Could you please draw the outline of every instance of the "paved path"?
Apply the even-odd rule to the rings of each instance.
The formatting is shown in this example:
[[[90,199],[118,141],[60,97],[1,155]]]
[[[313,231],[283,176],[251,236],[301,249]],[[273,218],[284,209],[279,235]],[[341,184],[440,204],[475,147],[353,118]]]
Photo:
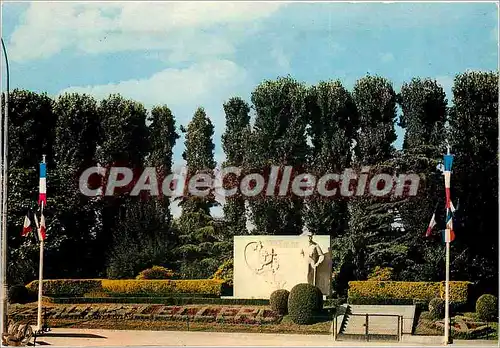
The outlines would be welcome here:
[[[398,317],[382,316],[376,316],[373,314],[392,315],[399,315],[403,317],[403,334],[411,334],[414,320],[416,306],[412,305],[350,305],[351,313],[356,314],[372,314],[369,318],[369,333],[374,334],[382,334],[397,335],[398,331]],[[351,315],[345,332],[347,334],[364,334],[366,318],[363,316],[359,316]]]
[[[297,346],[396,346],[400,345],[409,346],[440,346],[441,337],[425,337],[426,339],[414,340],[412,336],[405,337],[404,341],[400,343],[394,342],[334,342],[331,336],[327,335],[266,334],[256,333],[187,332],[183,331],[154,331],[120,330],[69,329],[55,329],[37,340],[41,343],[59,347],[106,346],[110,347],[117,346]],[[498,347],[498,341],[455,341],[454,345],[485,346]]]

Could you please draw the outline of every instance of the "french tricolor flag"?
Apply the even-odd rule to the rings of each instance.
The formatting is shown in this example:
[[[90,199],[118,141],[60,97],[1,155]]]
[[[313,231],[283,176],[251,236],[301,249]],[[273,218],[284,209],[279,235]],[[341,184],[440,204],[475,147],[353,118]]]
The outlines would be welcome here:
[[[45,207],[47,203],[46,190],[46,163],[40,163],[40,169],[39,190],[39,198],[38,202],[39,206],[43,201],[43,206]]]

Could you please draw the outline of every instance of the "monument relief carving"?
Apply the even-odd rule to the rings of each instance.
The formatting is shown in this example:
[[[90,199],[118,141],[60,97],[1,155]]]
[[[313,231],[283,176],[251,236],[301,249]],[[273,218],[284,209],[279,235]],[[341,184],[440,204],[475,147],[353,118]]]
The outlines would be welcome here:
[[[246,264],[254,274],[259,275],[264,277],[264,281],[274,286],[279,290],[286,282],[281,282],[277,273],[279,266],[279,261],[278,256],[274,249],[275,248],[266,248],[261,240],[256,242],[250,242],[245,246],[244,253],[245,262]]]

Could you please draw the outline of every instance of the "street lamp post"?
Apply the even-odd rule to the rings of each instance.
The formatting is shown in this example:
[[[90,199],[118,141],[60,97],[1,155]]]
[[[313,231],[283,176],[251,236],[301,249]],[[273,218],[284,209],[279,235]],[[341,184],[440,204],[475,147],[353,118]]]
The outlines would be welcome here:
[[[7,209],[7,186],[8,174],[7,170],[8,166],[7,158],[8,144],[8,111],[9,107],[8,103],[9,97],[9,66],[7,54],[3,38],[1,40],[2,50],[5,58],[6,66],[6,85],[5,104],[3,118],[3,125],[0,117],[0,144],[3,151],[2,155],[1,166],[2,167],[1,178],[2,178],[0,195],[1,199],[0,209],[1,221],[1,240],[2,244],[1,253],[2,294],[1,298],[2,302],[1,307],[0,330],[2,334],[6,334],[8,329],[7,325],[8,313],[8,299],[7,276]]]

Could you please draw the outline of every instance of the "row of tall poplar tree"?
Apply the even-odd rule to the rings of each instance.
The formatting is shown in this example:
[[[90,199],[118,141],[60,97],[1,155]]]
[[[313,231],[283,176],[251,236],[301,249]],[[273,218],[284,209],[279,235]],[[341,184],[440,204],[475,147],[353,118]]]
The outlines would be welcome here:
[[[111,197],[85,197],[78,190],[78,177],[82,170],[93,165],[156,166],[166,175],[172,171],[172,150],[181,132],[185,132],[184,157],[190,174],[213,170],[217,166],[214,157],[214,126],[203,108],[198,108],[189,124],[178,128],[173,114],[166,105],[155,107],[148,112],[141,103],[114,94],[99,102],[87,94],[66,94],[54,100],[43,94],[20,90],[11,91],[9,103],[9,278],[11,283],[24,282],[36,278],[38,245],[34,237],[20,237],[21,224],[28,209],[35,209],[38,182],[37,167],[43,153],[48,159],[48,182],[46,274],[47,278],[133,277],[144,268],[159,264],[172,268],[185,278],[207,278],[226,260],[232,258],[232,236],[247,233],[247,218],[255,227],[251,234],[299,235],[305,225],[314,233],[331,235],[336,291],[343,292],[349,279],[364,279],[377,266],[394,268],[394,280],[441,280],[444,272],[443,245],[438,234],[430,238],[423,237],[429,221],[437,206],[438,224],[444,225],[444,187],[442,173],[436,168],[445,150],[444,139],[449,139],[455,158],[452,180],[452,197],[457,209],[454,222],[457,239],[452,244],[452,279],[478,280],[485,291],[497,292],[498,268],[498,74],[490,72],[466,72],[456,76],[452,90],[453,98],[449,103],[441,85],[431,79],[413,79],[396,92],[389,80],[378,76],[367,76],[358,80],[350,92],[336,79],[308,86],[289,77],[261,82],[253,91],[250,104],[237,96],[225,102],[226,127],[221,141],[226,157],[225,166],[238,166],[249,171],[267,173],[270,165],[293,166],[297,172],[340,173],[346,168],[371,167],[372,173],[417,173],[422,177],[418,196],[399,198],[304,199],[296,196],[284,198],[247,199],[239,194],[226,199],[223,219],[211,217],[210,209],[217,204],[214,194],[204,198],[187,196],[178,199],[183,212],[177,220],[172,218],[168,199],[136,198],[120,192]],[[396,123],[405,129],[403,147],[400,151],[393,147]]]

